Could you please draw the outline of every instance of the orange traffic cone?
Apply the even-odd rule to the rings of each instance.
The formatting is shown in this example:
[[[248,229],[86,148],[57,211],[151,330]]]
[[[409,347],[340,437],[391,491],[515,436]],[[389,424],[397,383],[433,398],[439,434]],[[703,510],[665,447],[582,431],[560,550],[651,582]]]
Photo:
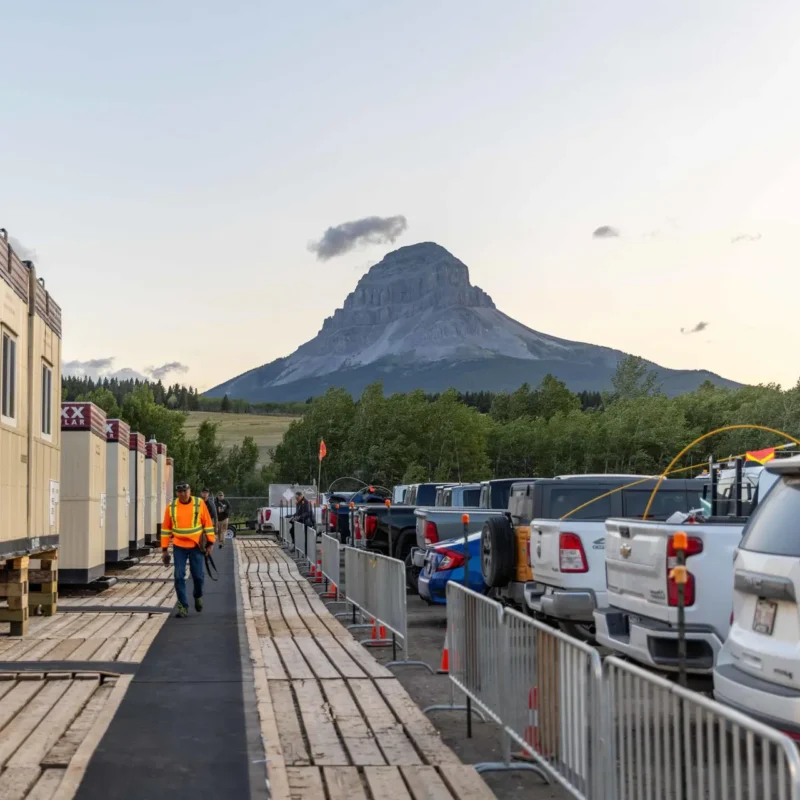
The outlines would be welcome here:
[[[446,629],[446,632],[440,667],[438,671],[439,674],[445,674],[449,673],[449,629]]]
[[[525,729],[524,736],[525,742],[535,750],[539,751],[538,722],[538,687],[532,687],[529,691],[528,705],[529,711],[529,724]]]
[[[322,583],[323,580],[321,563],[321,559],[317,559],[317,563],[315,583]]]
[[[315,565],[312,561],[310,565],[309,577],[315,577],[316,575],[316,567]]]

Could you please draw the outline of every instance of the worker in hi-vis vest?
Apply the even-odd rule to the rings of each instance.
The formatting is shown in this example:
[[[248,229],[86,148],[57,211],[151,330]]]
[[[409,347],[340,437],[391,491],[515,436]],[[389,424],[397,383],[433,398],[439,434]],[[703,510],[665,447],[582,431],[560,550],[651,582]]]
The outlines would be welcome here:
[[[188,605],[185,574],[187,559],[192,579],[195,610],[201,613],[203,606],[204,562],[205,556],[213,550],[215,535],[214,525],[205,502],[199,497],[192,497],[189,483],[183,482],[176,485],[177,496],[166,508],[161,531],[162,560],[166,567],[170,565],[169,544],[173,544],[174,568],[174,578],[178,604],[177,618],[186,618],[188,614]]]

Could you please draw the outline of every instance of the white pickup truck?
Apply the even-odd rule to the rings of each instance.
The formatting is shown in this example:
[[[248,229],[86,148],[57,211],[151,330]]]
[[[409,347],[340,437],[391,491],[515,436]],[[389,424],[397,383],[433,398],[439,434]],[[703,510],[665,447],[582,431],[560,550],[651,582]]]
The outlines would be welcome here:
[[[537,491],[542,494],[541,508],[548,510],[550,518],[534,518],[530,524],[529,562],[534,580],[526,582],[524,588],[525,603],[530,612],[554,622],[571,635],[591,641],[595,633],[594,611],[608,606],[606,582],[606,520],[610,517],[641,517],[656,481],[640,475],[598,475],[594,476],[570,476],[537,482]],[[662,483],[650,512],[653,519],[664,520],[676,511],[686,512],[700,505],[702,484],[695,480],[669,480]],[[645,481],[609,495],[614,490],[638,481]]]
[[[678,669],[677,586],[668,576],[676,561],[671,542],[675,532],[683,531],[688,535],[687,566],[689,578],[686,588],[685,614],[687,649],[687,672],[709,675],[729,631],[733,602],[733,558],[742,536],[745,517],[711,517],[700,523],[672,523],[626,519],[609,519],[606,523],[605,555],[608,608],[598,608],[594,614],[597,642],[621,653],[640,663],[666,671],[674,671]],[[752,503],[753,508],[775,482],[775,475],[762,471]]]

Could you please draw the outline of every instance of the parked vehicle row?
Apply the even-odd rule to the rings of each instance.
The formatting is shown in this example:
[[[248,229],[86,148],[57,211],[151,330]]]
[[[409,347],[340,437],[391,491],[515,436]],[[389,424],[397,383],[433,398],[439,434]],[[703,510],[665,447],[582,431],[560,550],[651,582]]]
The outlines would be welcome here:
[[[467,583],[472,590],[488,593],[581,639],[591,641],[649,667],[664,671],[678,670],[678,588],[670,573],[678,561],[672,542],[677,531],[688,533],[684,606],[687,671],[713,676],[715,696],[720,700],[800,738],[800,536],[794,531],[800,514],[800,455],[771,462],[767,468],[736,463],[732,468],[712,470],[701,478],[663,481],[648,508],[658,477],[641,475],[577,475],[485,481],[479,484],[422,484],[394,487],[389,506],[383,493],[342,496],[340,507],[355,503],[352,536],[349,526],[350,513],[329,516],[327,523],[356,544],[406,560],[409,585],[428,603],[446,603],[446,585],[451,579],[463,584],[468,561]]]

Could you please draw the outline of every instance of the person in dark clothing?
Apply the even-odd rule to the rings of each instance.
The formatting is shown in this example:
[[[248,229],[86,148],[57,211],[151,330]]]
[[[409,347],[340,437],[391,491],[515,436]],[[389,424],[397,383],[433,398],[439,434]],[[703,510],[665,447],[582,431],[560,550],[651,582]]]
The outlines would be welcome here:
[[[217,539],[220,548],[224,545],[228,524],[231,512],[231,507],[229,502],[225,500],[224,493],[219,491],[214,502],[216,507],[217,519]]]
[[[295,493],[296,509],[292,519],[295,521],[310,527],[315,527],[315,519],[311,505],[300,490]]]
[[[216,531],[217,525],[217,512],[215,503],[213,497],[210,497],[210,493],[208,488],[203,488],[201,492],[201,496],[204,502],[207,507]]]

